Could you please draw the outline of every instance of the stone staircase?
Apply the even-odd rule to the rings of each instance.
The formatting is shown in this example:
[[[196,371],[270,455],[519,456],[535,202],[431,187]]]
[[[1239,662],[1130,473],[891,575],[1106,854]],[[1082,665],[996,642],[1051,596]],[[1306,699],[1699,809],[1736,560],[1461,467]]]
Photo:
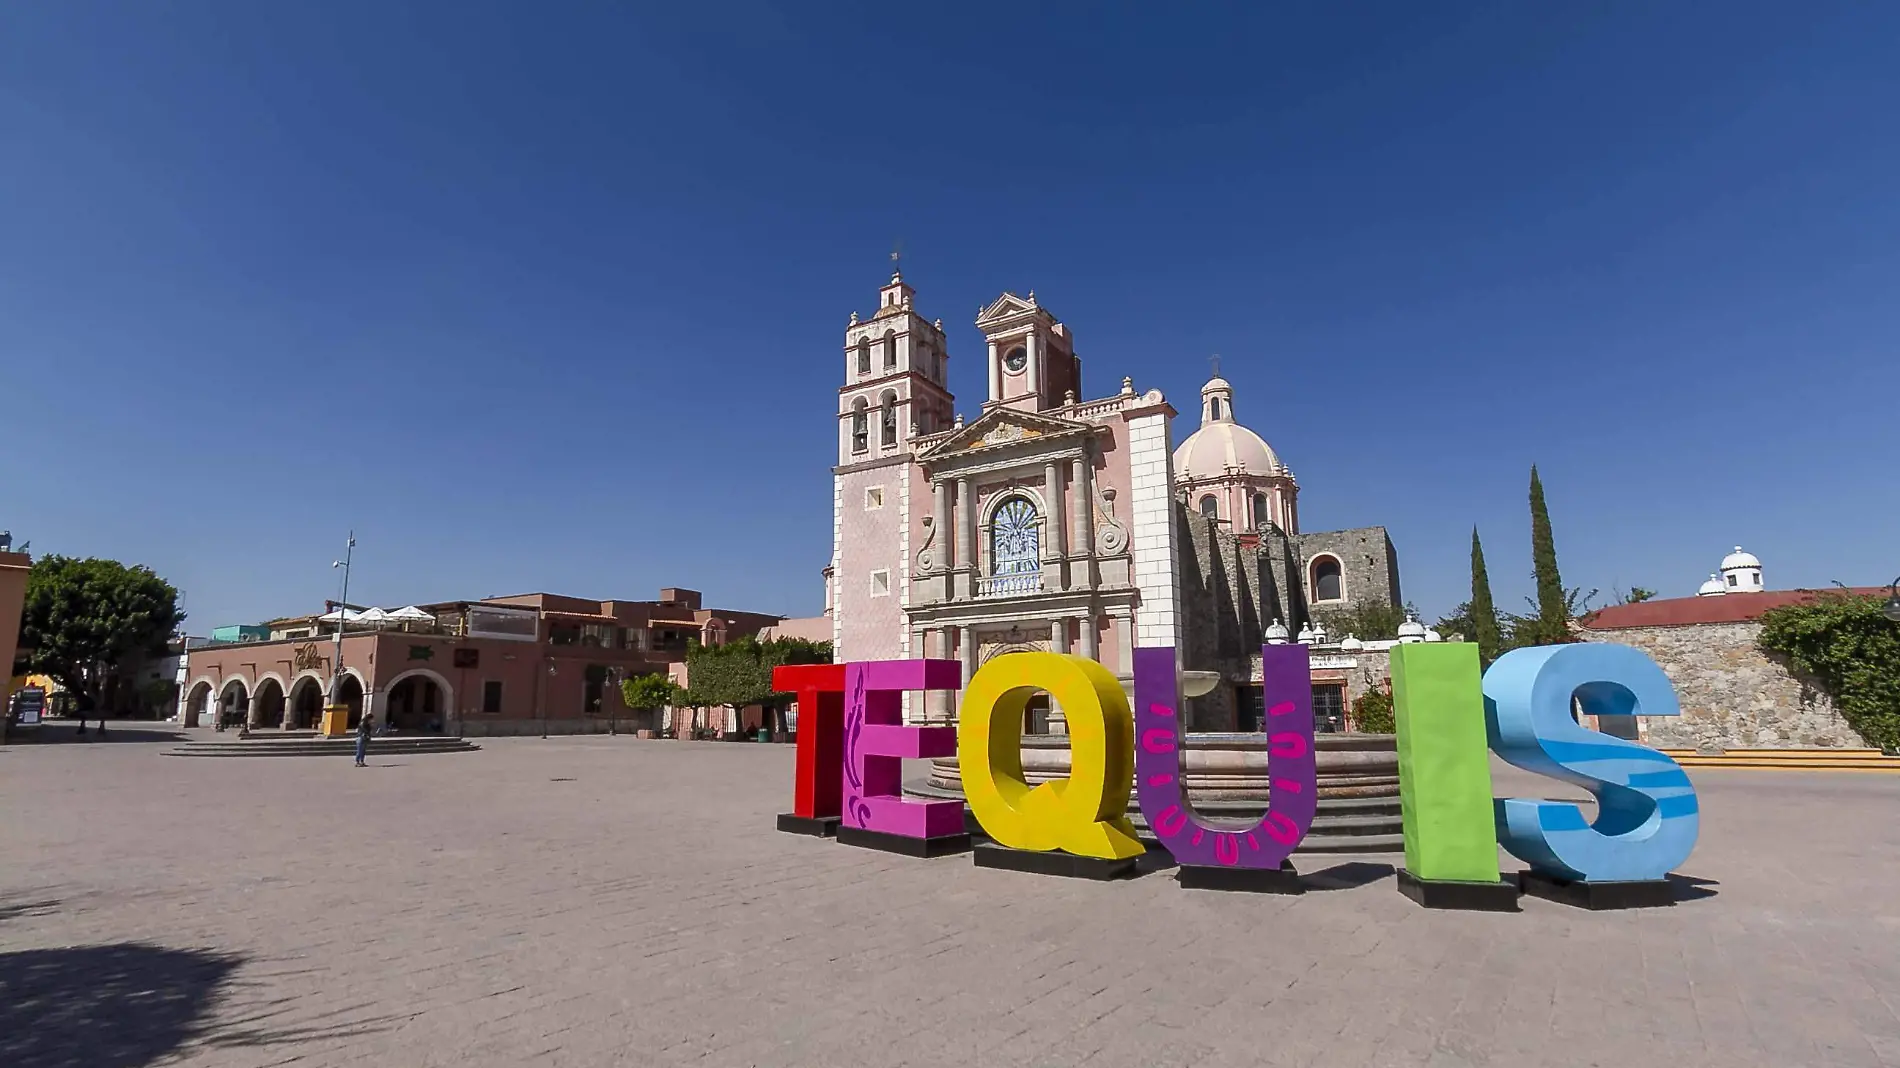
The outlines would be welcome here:
[[[273,757],[354,756],[355,737],[325,738],[313,731],[259,731],[241,739],[233,732],[228,732],[190,741],[164,751],[161,755],[193,757]],[[424,734],[409,735],[395,734],[374,736],[368,748],[372,756],[405,755],[478,751],[480,747],[458,737]]]
[[[1717,753],[1706,753],[1691,749],[1663,749],[1664,753],[1686,768],[1715,768],[1772,770],[1900,772],[1900,756],[1883,755],[1880,750],[1871,748],[1791,748],[1733,750]]]

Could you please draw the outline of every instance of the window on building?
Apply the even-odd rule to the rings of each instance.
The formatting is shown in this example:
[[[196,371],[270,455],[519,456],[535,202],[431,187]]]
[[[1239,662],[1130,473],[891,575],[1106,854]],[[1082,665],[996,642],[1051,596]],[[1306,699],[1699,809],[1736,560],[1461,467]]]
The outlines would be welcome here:
[[[870,591],[872,596],[887,596],[890,592],[890,578],[888,570],[874,570],[870,576]]]
[[[629,627],[627,631],[627,639],[626,648],[638,651],[645,651],[648,647],[648,630],[643,627]]]
[[[852,443],[851,447],[853,452],[865,452],[868,448],[868,405],[863,397],[854,400],[852,418]]]
[[[579,624],[569,623],[551,622],[549,626],[549,640],[552,645],[576,645],[580,643],[581,637],[581,628]]]
[[[871,361],[870,344],[868,338],[859,339],[857,347],[857,372],[862,375],[871,373]]]
[[[1255,530],[1266,530],[1272,523],[1272,518],[1270,512],[1270,503],[1268,495],[1264,493],[1255,493],[1252,498],[1253,516],[1253,525]]]
[[[1317,558],[1313,563],[1312,580],[1313,598],[1317,601],[1336,601],[1342,599],[1343,593],[1341,565],[1336,558],[1328,556]]]
[[[1315,730],[1321,733],[1337,733],[1345,730],[1345,686],[1341,683],[1317,683],[1312,686],[1312,694]]]
[[[1738,586],[1738,576],[1734,574],[1730,574],[1726,577],[1728,586]]]
[[[482,706],[482,713],[490,715],[499,715],[502,710],[503,683],[499,680],[485,680],[483,685]]]
[[[605,666],[589,664],[584,668],[584,713],[588,715],[597,715],[601,714],[607,670]]]
[[[1210,414],[1211,418],[1217,420],[1221,418],[1222,404],[1221,399],[1217,398],[1210,398]]]
[[[1218,518],[1218,499],[1212,495],[1202,497],[1199,503],[1199,510],[1202,515],[1209,518]]]
[[[991,516],[991,572],[993,576],[1027,575],[1040,573],[1040,517],[1034,504],[1026,497],[1012,496],[1000,504]]]
[[[1235,730],[1241,732],[1259,732],[1262,728],[1263,687],[1256,685],[1237,685],[1236,690],[1236,721]]]
[[[865,494],[865,510],[873,510],[882,508],[884,504],[884,488],[880,486],[866,487]]]
[[[618,628],[610,624],[586,624],[581,627],[580,644],[584,646],[606,648],[619,648]]]
[[[880,437],[881,445],[887,447],[896,445],[897,439],[897,397],[894,391],[885,391],[881,397],[880,410]]]
[[[887,330],[884,339],[884,366],[886,370],[896,369],[897,364],[897,339],[894,330]]]

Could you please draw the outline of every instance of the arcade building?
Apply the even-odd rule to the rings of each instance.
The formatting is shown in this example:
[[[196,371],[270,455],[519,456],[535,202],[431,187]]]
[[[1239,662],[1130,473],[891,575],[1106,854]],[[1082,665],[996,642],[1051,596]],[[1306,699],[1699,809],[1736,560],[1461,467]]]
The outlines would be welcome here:
[[[1261,707],[1259,649],[1264,639],[1306,629],[1314,608],[1343,609],[1365,602],[1401,604],[1396,550],[1382,527],[1320,532],[1302,531],[1297,480],[1262,437],[1238,422],[1233,386],[1217,375],[1201,389],[1199,427],[1176,445],[1176,411],[1157,389],[1138,392],[1130,378],[1105,397],[1085,394],[1075,334],[1034,297],[1003,293],[975,321],[985,338],[988,391],[977,417],[965,423],[947,385],[948,350],[941,320],[926,320],[915,308],[915,290],[894,273],[868,319],[852,313],[844,338],[832,507],[834,538],[826,601],[837,661],[929,657],[960,660],[965,682],[988,658],[1019,649],[1073,652],[1099,660],[1127,682],[1136,647],[1176,646],[1186,669],[1218,672],[1221,681],[1211,692],[1188,703],[1191,730],[1257,730]],[[905,716],[912,722],[953,722],[955,694],[910,694]],[[1026,733],[1065,733],[1062,713],[1044,699],[1029,711]],[[1315,682],[1345,701],[1347,682],[1316,671]]]

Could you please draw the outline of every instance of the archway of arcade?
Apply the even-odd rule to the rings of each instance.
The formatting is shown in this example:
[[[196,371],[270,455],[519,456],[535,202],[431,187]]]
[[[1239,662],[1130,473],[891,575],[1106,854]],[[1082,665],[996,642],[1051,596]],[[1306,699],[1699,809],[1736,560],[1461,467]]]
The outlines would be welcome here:
[[[244,724],[249,711],[249,691],[245,680],[240,677],[234,677],[225,681],[219,693],[217,707],[217,724],[221,727],[236,727]]]
[[[197,727],[206,719],[206,715],[210,710],[213,688],[209,682],[199,681],[190,688],[185,703],[183,726],[188,728]]]
[[[280,728],[283,724],[286,702],[283,684],[275,678],[267,677],[259,683],[253,697],[250,725],[255,728]]]
[[[450,695],[447,685],[432,673],[418,670],[397,677],[387,691],[384,718],[393,729],[400,732],[426,732],[443,733],[447,725]]]
[[[359,724],[364,710],[364,690],[361,680],[353,674],[346,672],[338,683],[338,702],[348,707],[347,726],[354,730]]]
[[[293,682],[290,696],[287,728],[295,730],[313,729],[319,725],[324,704],[325,686],[314,676],[304,675]]]

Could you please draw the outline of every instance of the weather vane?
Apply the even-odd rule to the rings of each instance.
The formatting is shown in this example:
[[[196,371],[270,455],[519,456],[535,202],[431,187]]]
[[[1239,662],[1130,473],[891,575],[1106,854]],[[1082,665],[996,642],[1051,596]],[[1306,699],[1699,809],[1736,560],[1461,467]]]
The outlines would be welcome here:
[[[893,274],[901,273],[901,241],[893,243],[893,249],[889,255],[893,268]]]
[[[1219,377],[1220,373],[1220,358],[1219,354],[1215,354],[1210,357],[1210,363],[1213,377]]]

